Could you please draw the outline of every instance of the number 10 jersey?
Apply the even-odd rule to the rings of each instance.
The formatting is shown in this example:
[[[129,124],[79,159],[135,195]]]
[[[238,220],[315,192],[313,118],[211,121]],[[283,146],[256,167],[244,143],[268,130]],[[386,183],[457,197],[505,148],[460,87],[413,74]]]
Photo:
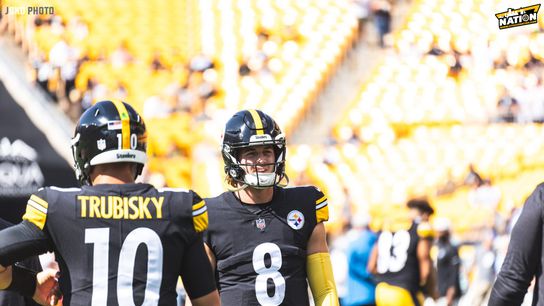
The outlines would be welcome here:
[[[105,184],[80,188],[61,189],[53,187],[41,189],[29,199],[23,219],[36,225],[48,238],[61,270],[60,286],[65,295],[64,305],[176,305],[176,284],[179,277],[208,279],[212,287],[192,290],[197,296],[214,290],[212,275],[208,261],[203,262],[188,252],[196,242],[202,247],[201,231],[207,227],[207,212],[205,203],[195,192],[169,189],[159,190],[148,184],[129,184],[113,185]],[[186,272],[186,266],[208,268],[208,272],[201,270],[197,273]],[[205,260],[204,248],[201,253]]]

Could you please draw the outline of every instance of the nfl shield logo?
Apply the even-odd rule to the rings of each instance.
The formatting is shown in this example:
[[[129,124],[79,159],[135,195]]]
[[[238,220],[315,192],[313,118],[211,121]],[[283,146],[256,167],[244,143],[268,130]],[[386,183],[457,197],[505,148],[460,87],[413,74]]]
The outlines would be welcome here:
[[[106,143],[105,139],[100,139],[98,140],[97,141],[97,148],[102,151],[106,148]]]
[[[261,218],[260,218],[255,221],[256,225],[256,227],[262,231],[264,231],[265,227],[266,227],[266,223],[265,219]]]

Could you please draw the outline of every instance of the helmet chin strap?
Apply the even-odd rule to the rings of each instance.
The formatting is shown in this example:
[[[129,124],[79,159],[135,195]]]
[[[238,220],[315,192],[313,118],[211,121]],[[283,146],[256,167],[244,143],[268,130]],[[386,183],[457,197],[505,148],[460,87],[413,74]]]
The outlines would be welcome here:
[[[227,180],[228,177],[225,177],[225,179],[224,183],[226,187],[227,190],[231,192],[235,192],[240,191],[249,187],[249,185],[245,183],[237,187],[230,184]]]

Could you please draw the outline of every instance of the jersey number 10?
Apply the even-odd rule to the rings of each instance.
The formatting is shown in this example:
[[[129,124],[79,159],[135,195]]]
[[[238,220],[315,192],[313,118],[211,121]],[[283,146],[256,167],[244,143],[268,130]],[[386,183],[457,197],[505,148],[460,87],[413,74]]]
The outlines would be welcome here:
[[[133,274],[135,263],[137,250],[140,244],[146,244],[148,254],[147,272],[147,280],[143,304],[147,306],[158,305],[160,289],[162,279],[163,261],[163,247],[159,236],[152,230],[148,228],[137,228],[130,232],[124,241],[120,251],[117,275],[117,299],[119,305],[135,305],[133,297]],[[92,306],[99,306],[107,305],[108,290],[109,234],[110,228],[93,228],[85,230],[85,244],[94,244],[93,257],[93,283]]]

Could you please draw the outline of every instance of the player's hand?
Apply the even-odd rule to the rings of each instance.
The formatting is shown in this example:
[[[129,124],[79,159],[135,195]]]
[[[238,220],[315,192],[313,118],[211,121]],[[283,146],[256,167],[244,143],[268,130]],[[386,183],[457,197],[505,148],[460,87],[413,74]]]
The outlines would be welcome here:
[[[47,269],[37,274],[37,280],[36,289],[33,298],[34,301],[41,305],[59,305],[58,303],[62,296],[58,284],[58,271],[53,269]]]

